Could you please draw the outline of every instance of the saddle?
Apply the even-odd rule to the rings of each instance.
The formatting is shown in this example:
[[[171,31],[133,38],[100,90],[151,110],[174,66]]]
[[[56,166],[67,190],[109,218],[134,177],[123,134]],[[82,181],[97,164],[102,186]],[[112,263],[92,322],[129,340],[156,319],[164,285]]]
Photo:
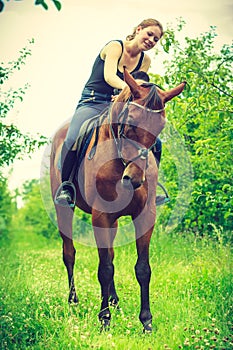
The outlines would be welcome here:
[[[70,177],[72,179],[79,168],[82,161],[83,160],[90,142],[95,130],[95,138],[94,143],[88,155],[88,159],[90,160],[94,157],[96,150],[97,142],[98,144],[99,129],[106,117],[107,117],[109,108],[107,107],[102,113],[95,116],[89,119],[83,123],[77,136],[76,141],[73,146],[72,150],[77,152],[76,153],[76,157],[77,161],[74,166]]]

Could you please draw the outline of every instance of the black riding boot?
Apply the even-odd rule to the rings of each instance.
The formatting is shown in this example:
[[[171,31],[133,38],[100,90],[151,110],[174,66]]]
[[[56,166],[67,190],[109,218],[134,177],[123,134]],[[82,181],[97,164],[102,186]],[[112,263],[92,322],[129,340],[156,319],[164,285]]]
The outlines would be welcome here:
[[[61,155],[61,167],[62,183],[58,189],[58,190],[55,197],[55,203],[62,206],[67,206],[74,207],[75,203],[75,188],[73,184],[70,180],[71,173],[75,162],[76,156],[76,151],[73,151],[67,148],[65,143],[64,143],[62,148]]]
[[[158,169],[160,163],[162,152],[162,144],[160,139],[159,138],[157,139],[157,143],[156,145],[152,151],[156,161]],[[158,182],[158,186],[162,189],[165,195],[166,196],[160,195],[156,196],[156,206],[159,206],[164,204],[170,201],[170,199],[166,190],[163,185]]]

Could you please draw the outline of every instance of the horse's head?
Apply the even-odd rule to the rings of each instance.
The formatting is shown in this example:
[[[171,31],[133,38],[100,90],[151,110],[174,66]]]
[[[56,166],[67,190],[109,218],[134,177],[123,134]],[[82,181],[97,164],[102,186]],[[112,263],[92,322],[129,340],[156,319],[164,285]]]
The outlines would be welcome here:
[[[121,93],[112,106],[112,121],[115,125],[114,129],[115,133],[116,144],[118,149],[118,154],[125,166],[125,169],[122,178],[123,186],[137,188],[145,181],[145,171],[148,164],[148,159],[149,153],[155,146],[157,137],[164,127],[166,122],[165,115],[165,103],[181,93],[186,85],[185,81],[169,91],[164,91],[160,89],[154,84],[141,81],[136,81],[125,68],[124,73],[124,79],[128,86]]]

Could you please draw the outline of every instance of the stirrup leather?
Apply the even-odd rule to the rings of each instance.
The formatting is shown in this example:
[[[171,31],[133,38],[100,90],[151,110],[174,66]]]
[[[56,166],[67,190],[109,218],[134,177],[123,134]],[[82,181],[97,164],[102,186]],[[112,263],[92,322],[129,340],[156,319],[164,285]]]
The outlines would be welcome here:
[[[156,206],[158,206],[168,203],[170,200],[168,193],[165,188],[162,184],[158,182],[157,184],[163,191],[165,195],[166,196],[156,196]]]

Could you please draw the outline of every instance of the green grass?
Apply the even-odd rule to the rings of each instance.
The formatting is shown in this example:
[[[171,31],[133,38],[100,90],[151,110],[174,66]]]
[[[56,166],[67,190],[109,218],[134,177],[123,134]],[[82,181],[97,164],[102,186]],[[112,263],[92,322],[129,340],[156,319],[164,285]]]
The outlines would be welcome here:
[[[196,240],[192,237],[170,236],[163,234],[155,234],[152,240],[150,258],[152,270],[151,289],[151,309],[153,316],[154,331],[152,335],[142,335],[142,327],[138,319],[139,309],[139,287],[134,274],[134,267],[136,260],[135,243],[115,249],[115,279],[120,301],[121,311],[112,310],[111,330],[101,333],[97,317],[100,305],[100,289],[97,277],[98,258],[96,249],[76,244],[75,282],[80,302],[77,306],[69,306],[67,302],[68,294],[67,275],[62,259],[61,241],[50,241],[31,232],[30,228],[21,228],[19,223],[13,228],[9,241],[2,242],[0,264],[0,295],[1,349],[117,349],[121,350],[178,349],[233,349],[232,326],[232,255],[229,247],[201,240]]]

